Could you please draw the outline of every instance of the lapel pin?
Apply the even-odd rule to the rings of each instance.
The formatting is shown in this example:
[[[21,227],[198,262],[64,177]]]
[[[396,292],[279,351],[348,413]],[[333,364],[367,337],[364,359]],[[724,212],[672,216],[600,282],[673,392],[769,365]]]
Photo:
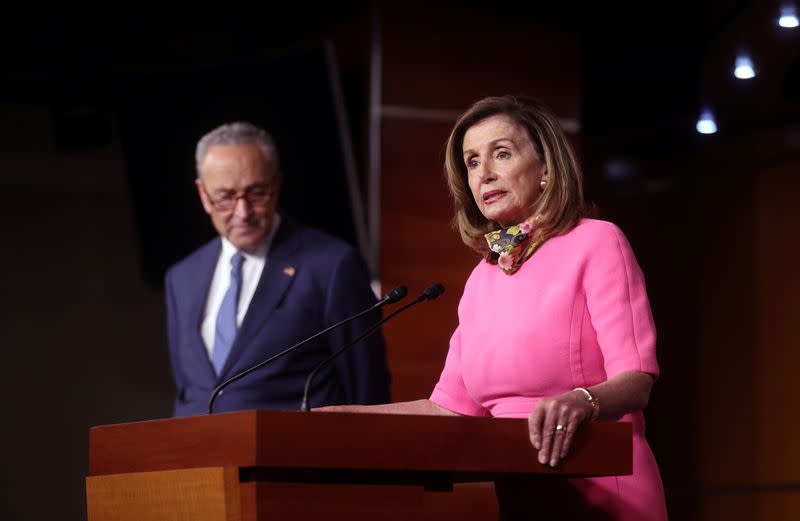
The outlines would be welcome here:
[[[296,271],[294,267],[292,266],[287,266],[283,268],[283,274],[289,277],[293,277],[294,276]]]

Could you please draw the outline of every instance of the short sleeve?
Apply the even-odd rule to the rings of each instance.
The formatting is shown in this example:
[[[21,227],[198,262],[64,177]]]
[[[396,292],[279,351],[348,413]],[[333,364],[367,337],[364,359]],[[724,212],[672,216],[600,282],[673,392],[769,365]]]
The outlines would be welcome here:
[[[619,228],[607,222],[608,227],[589,255],[585,271],[584,286],[589,314],[603,355],[606,374],[609,378],[626,371],[639,371],[658,376],[659,370],[656,355],[656,331],[643,274],[627,239]]]
[[[461,350],[460,327],[457,327],[450,339],[450,343],[445,365],[438,381],[429,399],[440,406],[457,413],[470,416],[489,416],[488,411],[472,399],[463,381],[461,369]]]

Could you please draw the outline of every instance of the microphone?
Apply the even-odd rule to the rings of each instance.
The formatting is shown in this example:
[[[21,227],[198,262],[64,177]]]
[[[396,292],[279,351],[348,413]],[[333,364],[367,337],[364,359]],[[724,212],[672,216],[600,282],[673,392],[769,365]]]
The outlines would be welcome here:
[[[382,298],[383,305],[395,303],[403,298],[407,295],[407,290],[406,286],[402,285],[389,291],[383,299]]]
[[[407,294],[407,288],[401,285],[392,289],[380,300],[372,306],[325,329],[309,337],[281,352],[233,376],[225,381],[215,388],[211,395],[208,407],[208,414],[212,414],[214,402],[219,394],[224,388],[256,370],[308,343],[328,332],[354,320],[385,305],[394,303],[404,298]]]
[[[415,305],[422,302],[438,298],[444,291],[444,286],[438,282],[429,286],[413,301],[403,306],[379,321],[345,347],[330,356],[316,367],[307,378],[300,410],[305,412],[309,411],[308,398],[312,381],[321,370],[327,367],[338,357],[349,350],[366,337],[373,333],[384,323],[398,314]]]

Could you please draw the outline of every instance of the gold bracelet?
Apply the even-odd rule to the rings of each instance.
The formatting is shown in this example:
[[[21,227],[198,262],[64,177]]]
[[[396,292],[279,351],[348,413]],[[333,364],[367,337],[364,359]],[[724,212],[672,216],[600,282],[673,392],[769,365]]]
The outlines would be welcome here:
[[[598,417],[599,413],[599,403],[597,397],[591,392],[587,388],[579,387],[574,389],[574,390],[583,392],[590,403],[592,408],[592,412],[590,417],[590,421],[594,421]]]

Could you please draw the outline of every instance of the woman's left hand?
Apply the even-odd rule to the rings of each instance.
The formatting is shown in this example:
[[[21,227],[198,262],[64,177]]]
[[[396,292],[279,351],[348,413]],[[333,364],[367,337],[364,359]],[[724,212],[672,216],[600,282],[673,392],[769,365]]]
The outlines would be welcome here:
[[[529,433],[531,442],[538,451],[539,462],[554,467],[567,455],[572,443],[575,433],[582,423],[591,419],[592,405],[580,391],[571,391],[560,395],[539,400],[528,418]]]

